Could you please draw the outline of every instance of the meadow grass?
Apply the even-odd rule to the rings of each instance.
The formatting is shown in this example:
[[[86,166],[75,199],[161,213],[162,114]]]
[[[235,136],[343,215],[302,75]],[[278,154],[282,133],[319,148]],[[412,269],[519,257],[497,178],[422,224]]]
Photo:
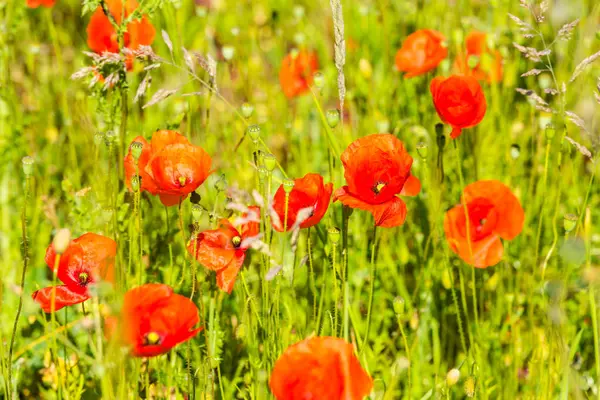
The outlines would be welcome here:
[[[71,75],[91,64],[85,37],[89,13],[82,16],[82,6],[94,9],[98,2],[59,0],[53,8],[28,9],[22,0],[0,1],[0,316],[1,399],[127,399],[132,398],[269,399],[268,378],[276,358],[290,345],[312,335],[341,336],[355,345],[362,365],[375,380],[371,399],[479,398],[484,399],[600,399],[600,360],[598,314],[600,235],[600,191],[597,183],[600,118],[600,62],[591,60],[571,83],[579,63],[600,50],[600,3],[593,0],[556,1],[551,3],[542,22],[518,1],[489,0],[422,1],[342,0],[345,43],[345,65],[335,53],[336,36],[329,1],[141,1],[158,33],[151,48],[165,61],[148,72],[140,61],[112,88],[88,87],[89,79],[73,80]],[[423,183],[420,195],[407,199],[408,217],[403,227],[374,229],[372,215],[334,203],[318,226],[293,234],[266,233],[272,256],[251,251],[231,295],[218,290],[214,276],[189,256],[185,246],[195,228],[210,229],[229,212],[225,187],[234,186],[261,199],[269,198],[284,180],[318,172],[338,188],[346,183],[339,155],[354,139],[376,132],[389,132],[401,139],[414,159],[412,172]],[[102,317],[118,311],[124,291],[143,282],[162,282],[194,300],[200,310],[204,332],[163,356],[136,360],[103,336]],[[122,160],[133,137],[174,128],[212,155],[216,172],[199,188],[201,211],[187,201],[167,209],[152,195],[129,192],[124,185]],[[517,195],[525,211],[524,231],[512,241],[504,241],[504,257],[498,265],[480,270],[467,265],[449,249],[443,233],[444,212],[459,203],[464,185],[483,179],[501,180]],[[74,236],[93,231],[117,240],[117,285],[97,287],[95,299],[50,315],[43,314],[30,295],[55,280],[43,261],[46,249],[59,228],[68,228]],[[468,31],[483,30],[505,59],[502,82],[483,85],[489,109],[481,124],[451,141],[448,126],[437,132],[438,119],[428,86],[435,75],[447,75]],[[394,55],[407,35],[423,27],[445,33],[450,56],[433,72],[407,80],[394,68]],[[281,61],[292,47],[316,50],[325,85],[290,101],[283,95],[277,77]],[[339,106],[338,68],[343,68],[345,92],[343,123],[329,127],[327,112]],[[537,62],[527,58],[512,42],[539,50],[552,49]],[[254,167],[263,154],[272,154],[278,165],[271,171]],[[526,38],[509,13],[533,27],[533,38]],[[144,108],[159,89],[178,91]],[[560,27],[579,18],[570,35],[559,36]],[[204,55],[191,72],[188,50]],[[151,84],[135,103],[138,87],[151,74]],[[446,377],[451,368],[461,371],[458,382]],[[265,279],[277,265],[283,270],[272,279]],[[206,54],[216,61],[216,72],[211,70]],[[522,77],[534,67],[544,72]]]

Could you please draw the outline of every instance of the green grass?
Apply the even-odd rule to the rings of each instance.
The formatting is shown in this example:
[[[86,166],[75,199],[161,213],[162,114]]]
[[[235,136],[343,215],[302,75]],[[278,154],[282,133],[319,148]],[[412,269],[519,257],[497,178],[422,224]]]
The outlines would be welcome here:
[[[89,17],[76,0],[59,0],[53,9],[27,9],[21,0],[0,1],[0,323],[1,398],[8,399],[7,386],[20,394],[11,398],[116,399],[147,397],[181,399],[191,390],[195,399],[269,399],[268,378],[273,362],[286,347],[310,335],[339,335],[356,344],[363,368],[375,379],[371,399],[464,398],[466,380],[474,379],[476,399],[600,399],[600,367],[598,313],[600,234],[600,191],[597,183],[600,105],[594,98],[600,62],[591,63],[573,83],[568,82],[577,64],[600,49],[600,5],[592,0],[563,2],[550,8],[545,22],[537,25],[518,1],[342,1],[346,34],[346,123],[329,132],[321,114],[337,106],[337,71],[334,63],[332,14],[327,1],[217,1],[210,10],[186,1],[166,1],[149,17],[158,31],[152,49],[164,59],[171,58],[160,31],[168,32],[174,47],[173,63],[152,71],[152,85],[140,103],[131,102],[145,74],[140,63],[127,77],[127,98],[114,89],[104,94],[69,76],[90,63],[85,30]],[[258,190],[258,174],[252,165],[255,146],[248,136],[235,150],[249,123],[261,125],[259,148],[274,155],[289,178],[319,172],[337,188],[345,184],[340,160],[329,163],[330,135],[342,151],[354,139],[380,131],[390,131],[401,139],[415,160],[412,173],[424,183],[420,195],[409,199],[407,223],[395,229],[378,228],[375,244],[372,215],[356,209],[346,221],[340,203],[334,203],[316,229],[302,230],[294,255],[287,235],[273,233],[273,260],[296,264],[293,284],[281,274],[267,284],[260,253],[252,252],[230,296],[217,290],[214,274],[193,263],[184,250],[192,218],[191,202],[165,210],[156,197],[141,195],[143,249],[141,259],[134,239],[139,233],[133,210],[134,199],[121,180],[123,147],[139,134],[149,139],[154,129],[175,128],[212,154],[217,171],[199,189],[205,211],[198,224],[205,230],[214,226],[209,214],[226,215],[226,196],[215,188],[219,176],[247,191]],[[458,40],[473,28],[488,32],[505,59],[503,82],[484,86],[489,108],[483,122],[440,150],[434,127],[439,122],[428,87],[434,73],[406,80],[394,69],[394,54],[406,36],[418,28],[435,28],[448,36],[449,58],[436,72],[446,75],[461,44]],[[178,293],[190,295],[192,268],[198,275],[199,284],[195,298],[206,330],[162,357],[132,360],[104,339],[94,319],[109,309],[118,310],[123,291],[138,284],[137,265],[145,265],[143,280],[171,284]],[[482,179],[497,179],[511,187],[526,211],[524,231],[506,246],[502,263],[486,269],[473,269],[456,257],[447,246],[442,226],[444,211],[460,202],[460,167],[466,184]],[[113,291],[102,292],[98,302],[89,301],[87,317],[78,306],[56,314],[56,329],[31,299],[30,293],[53,282],[43,258],[58,228],[69,228],[75,237],[89,231],[116,238],[119,246],[116,269],[125,276]],[[289,101],[283,95],[277,77],[282,58],[293,47],[305,46],[317,52],[326,83],[321,91]],[[508,12],[536,26],[553,52],[536,65],[514,49],[512,42],[543,49],[542,38],[524,39]],[[182,47],[217,58],[217,96],[199,81],[209,82],[209,76],[196,64],[197,80],[186,72]],[[19,284],[25,259],[28,264],[12,364],[8,366],[8,351],[19,302]],[[538,110],[516,88],[534,89],[558,112],[554,116]],[[367,320],[371,259],[377,272],[369,338],[363,349]],[[180,88],[180,92],[146,109],[141,108],[158,89]],[[581,18],[570,39],[553,42],[561,25]],[[31,155],[35,162],[28,186],[20,159]],[[583,118],[588,134],[562,114],[566,109]],[[452,368],[460,369],[460,382],[448,388],[445,375]],[[337,269],[347,261],[346,286],[332,273],[333,259]],[[527,78],[520,74],[550,63],[553,71]],[[591,160],[562,138],[566,135],[592,151]],[[245,121],[238,111],[245,101],[255,106],[253,116]],[[576,214],[577,224],[568,235],[563,226],[565,214]],[[334,245],[328,232],[331,227],[342,230],[342,239]],[[567,91],[555,96],[542,93],[545,87],[560,89],[564,81]],[[276,168],[272,178],[273,193],[284,177]],[[224,45],[235,48],[229,62],[220,55]],[[299,264],[311,245],[312,263]],[[546,124],[554,125],[555,135],[547,140]],[[347,307],[333,305],[347,292]],[[56,331],[57,357],[49,356]],[[117,136],[107,147],[107,131]]]

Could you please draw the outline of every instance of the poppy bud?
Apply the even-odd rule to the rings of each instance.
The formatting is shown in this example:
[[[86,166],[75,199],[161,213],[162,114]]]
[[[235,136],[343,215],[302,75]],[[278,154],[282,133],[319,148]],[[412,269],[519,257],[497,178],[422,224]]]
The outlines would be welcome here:
[[[54,238],[52,243],[54,250],[57,254],[63,254],[69,246],[71,239],[71,234],[69,229],[60,229],[56,234]]]
[[[326,112],[326,117],[329,127],[333,129],[336,128],[340,121],[340,114],[338,110],[336,109],[331,109]]]
[[[277,162],[275,156],[272,154],[265,154],[263,158],[263,164],[268,171],[271,172],[275,169]]]
[[[334,227],[328,229],[328,237],[330,241],[334,244],[338,244],[340,239],[340,231],[338,228]]]
[[[241,109],[242,114],[244,118],[249,119],[252,115],[254,111],[254,106],[251,104],[247,102],[246,102],[242,104]]]
[[[143,144],[139,142],[135,141],[130,145],[130,147],[131,153],[135,161],[139,160],[140,157],[142,152],[143,146]]]
[[[203,211],[204,211],[202,206],[199,204],[193,204],[191,208],[192,212],[192,217],[195,222],[199,221],[202,215]]]
[[[570,233],[576,226],[578,217],[574,214],[570,213],[564,216],[564,228],[566,232],[566,233]]]
[[[284,179],[283,184],[283,188],[285,193],[289,194],[293,189],[295,184],[295,181],[291,179]]]
[[[99,132],[94,135],[94,142],[96,145],[100,145],[103,142],[105,134],[101,132]]]
[[[26,156],[22,158],[22,160],[23,170],[25,175],[28,176],[32,175],[33,171],[34,160],[31,156]]]
[[[252,125],[247,128],[247,131],[250,137],[255,144],[257,144],[259,139],[260,139],[261,130],[260,126],[256,125]]]
[[[322,72],[318,71],[314,73],[313,77],[313,81],[316,88],[320,90],[324,87],[325,83],[325,78]]]
[[[134,175],[131,179],[131,187],[134,192],[136,192],[139,190],[140,186],[140,180],[138,175]]]
[[[107,131],[105,135],[105,141],[107,146],[111,146],[116,140],[117,136],[115,132],[111,130],[109,131]]]
[[[393,308],[395,313],[400,316],[404,314],[405,310],[405,301],[402,297],[398,296],[394,298],[393,303]]]
[[[379,133],[387,133],[389,130],[390,125],[388,120],[386,119],[378,121],[377,120],[376,126],[377,124],[377,129]]]
[[[547,124],[545,129],[545,133],[547,140],[552,140],[552,139],[555,135],[556,131],[552,124]]]
[[[453,386],[459,381],[460,377],[460,372],[457,368],[453,368],[447,373],[446,382],[447,386],[449,387]]]
[[[474,397],[475,393],[475,386],[476,384],[475,380],[473,376],[469,376],[465,382],[464,386],[464,390],[467,397],[471,398]]]
[[[515,159],[516,159],[519,157],[520,153],[520,146],[517,144],[513,144],[511,147],[510,153],[512,158]]]
[[[417,149],[417,151],[420,157],[424,160],[427,158],[428,152],[428,146],[426,142],[419,142],[416,147]]]
[[[235,48],[232,46],[223,46],[222,51],[223,58],[227,61],[231,60],[233,57],[235,52]]]

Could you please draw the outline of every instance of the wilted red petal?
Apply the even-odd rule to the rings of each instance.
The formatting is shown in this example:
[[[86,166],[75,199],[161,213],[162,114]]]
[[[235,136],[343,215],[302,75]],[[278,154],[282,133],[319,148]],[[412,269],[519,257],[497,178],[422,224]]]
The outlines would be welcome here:
[[[44,312],[51,314],[52,310],[57,311],[63,308],[63,307],[81,303],[90,298],[86,293],[79,293],[71,290],[65,285],[60,285],[62,286],[48,287],[35,291],[32,295],[33,300],[37,302],[42,308]],[[53,305],[53,296],[54,298],[54,308]]]

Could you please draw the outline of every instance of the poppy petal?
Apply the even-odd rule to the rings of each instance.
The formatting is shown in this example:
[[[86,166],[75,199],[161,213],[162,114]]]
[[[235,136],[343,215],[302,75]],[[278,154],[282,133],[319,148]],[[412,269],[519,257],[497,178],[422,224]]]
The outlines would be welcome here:
[[[245,253],[239,251],[235,258],[231,261],[230,265],[225,268],[221,270],[217,271],[216,275],[217,283],[220,289],[230,294],[232,291],[239,271],[243,265],[245,257]]]
[[[74,292],[65,285],[60,285],[62,286],[48,287],[35,291],[32,295],[33,300],[39,304],[44,312],[51,313],[53,309],[57,311],[63,308],[63,307],[81,303],[89,299],[91,297],[86,293],[82,293]],[[53,296],[54,298],[54,305],[53,302]]]
[[[179,195],[175,195],[167,194],[160,193],[159,196],[160,200],[163,205],[168,207],[170,206],[177,205],[186,198],[187,198],[187,195],[183,196]]]
[[[399,195],[408,196],[415,196],[419,194],[421,190],[421,181],[413,175],[410,175],[406,181],[405,182],[402,190]]]

